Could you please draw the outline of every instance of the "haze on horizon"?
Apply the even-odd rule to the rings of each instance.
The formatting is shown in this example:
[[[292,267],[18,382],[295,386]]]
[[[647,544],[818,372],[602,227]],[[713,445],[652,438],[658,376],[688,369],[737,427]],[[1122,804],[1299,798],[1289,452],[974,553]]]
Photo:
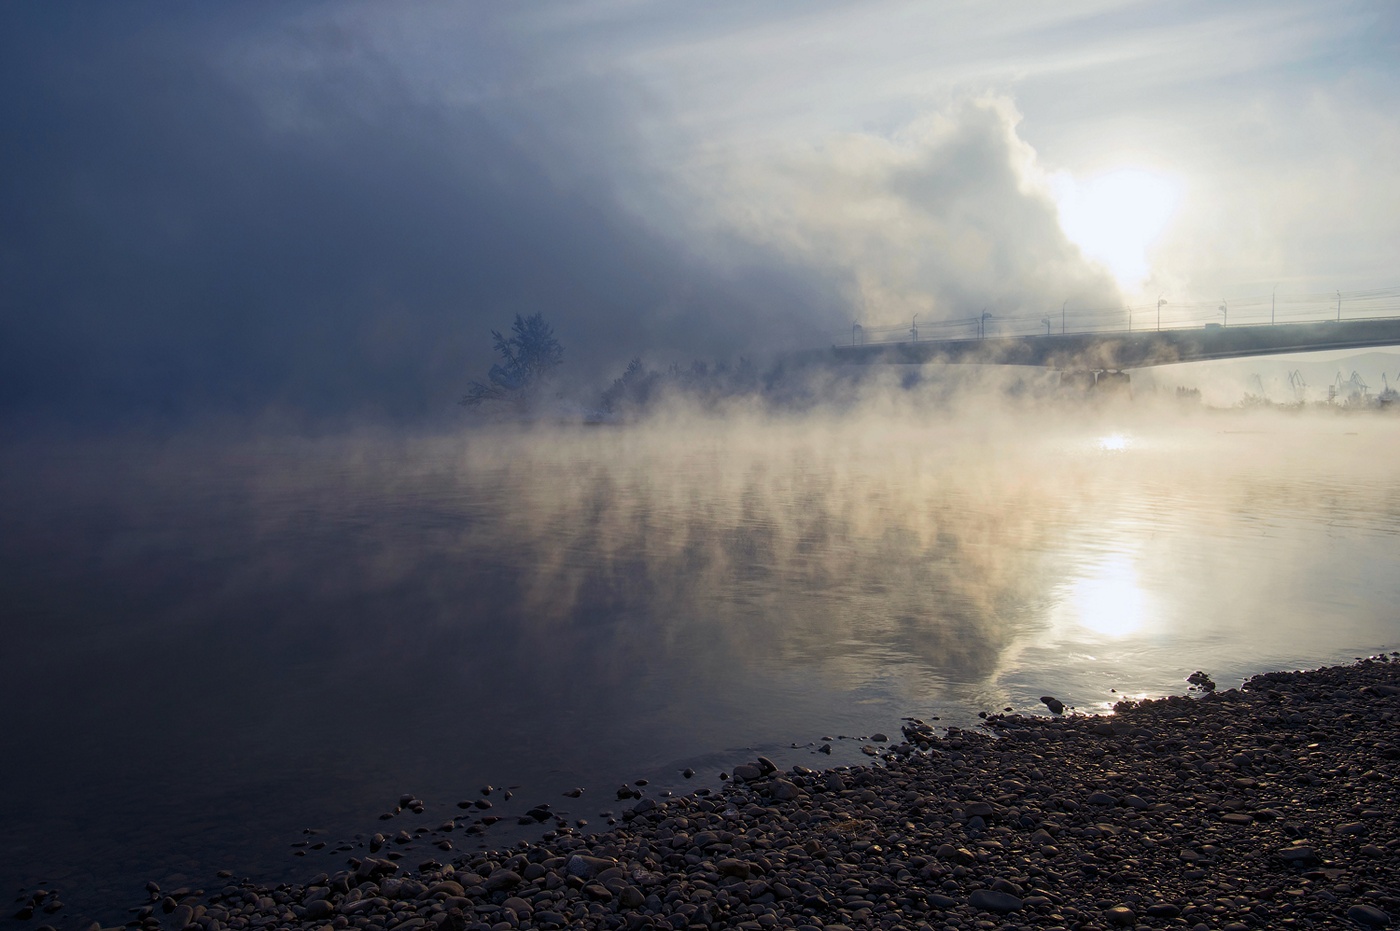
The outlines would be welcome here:
[[[490,330],[506,328],[514,314],[545,313],[565,347],[570,390],[595,393],[638,354],[653,363],[752,356],[829,344],[851,328],[967,318],[982,309],[1033,319],[1061,308],[1261,299],[1393,285],[1400,228],[1399,14],[1388,2],[1211,4],[1086,0],[1062,4],[730,3],[678,6],[633,0],[562,4],[298,2],[230,6],[72,3],[0,4],[0,207],[0,423],[111,422],[284,412],[313,420],[442,418],[491,363]]]

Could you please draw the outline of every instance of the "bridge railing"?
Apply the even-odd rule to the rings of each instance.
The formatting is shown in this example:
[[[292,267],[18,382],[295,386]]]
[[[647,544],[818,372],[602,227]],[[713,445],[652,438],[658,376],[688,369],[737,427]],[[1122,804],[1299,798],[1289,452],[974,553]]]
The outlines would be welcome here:
[[[1075,333],[1082,334],[1199,328],[1206,325],[1281,325],[1327,321],[1400,318],[1400,286],[1365,290],[1276,294],[1214,301],[1164,301],[1160,307],[1155,304],[1115,307],[1073,307],[1071,302],[1047,311],[1000,314],[991,309],[974,316],[936,320],[913,318],[907,323],[882,325],[855,324],[849,332],[831,335],[834,345],[851,345]]]

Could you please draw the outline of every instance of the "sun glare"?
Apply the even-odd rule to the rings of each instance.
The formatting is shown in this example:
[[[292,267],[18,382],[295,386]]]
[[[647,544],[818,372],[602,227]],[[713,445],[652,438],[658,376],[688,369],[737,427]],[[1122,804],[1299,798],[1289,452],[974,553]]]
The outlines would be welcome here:
[[[1131,561],[1123,557],[1114,557],[1099,565],[1093,573],[1075,582],[1070,589],[1067,606],[1077,624],[1100,635],[1115,638],[1127,636],[1139,630],[1146,622],[1147,600],[1141,588],[1136,570]]]
[[[1123,168],[1080,181],[1068,176],[1061,177],[1055,185],[1061,225],[1067,236],[1080,247],[1085,256],[1104,265],[1123,288],[1140,286],[1151,270],[1147,252],[1160,236],[1176,211],[1181,198],[1181,184],[1165,176],[1145,170]]]

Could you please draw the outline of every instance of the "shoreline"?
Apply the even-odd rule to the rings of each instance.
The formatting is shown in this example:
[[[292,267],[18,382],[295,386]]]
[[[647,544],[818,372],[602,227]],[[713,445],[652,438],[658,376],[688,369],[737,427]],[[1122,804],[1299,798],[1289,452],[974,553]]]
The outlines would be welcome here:
[[[450,822],[355,851],[343,868],[302,883],[266,884],[232,880],[219,889],[152,891],[125,926],[155,931],[298,928],[377,931],[504,931],[511,928],[826,928],[1184,928],[1229,931],[1283,927],[1388,927],[1400,914],[1400,660],[1382,656],[1343,666],[1254,676],[1239,689],[1118,704],[1113,715],[990,715],[979,730],[950,729],[944,736],[911,722],[901,743],[883,743],[870,765],[779,772],[765,760],[742,764],[722,790],[629,801],[616,826],[587,836],[562,822],[553,836],[500,850],[452,855],[432,847],[464,829]],[[43,928],[42,898],[18,927]]]

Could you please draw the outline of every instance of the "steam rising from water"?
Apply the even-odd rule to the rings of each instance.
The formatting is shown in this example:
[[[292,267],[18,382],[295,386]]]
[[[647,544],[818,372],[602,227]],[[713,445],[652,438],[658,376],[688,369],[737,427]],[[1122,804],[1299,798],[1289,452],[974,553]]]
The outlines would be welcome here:
[[[94,824],[51,827],[48,844],[173,865],[210,839],[182,834],[209,810],[233,811],[246,834],[222,839],[252,868],[262,861],[247,839],[363,817],[405,789],[447,799],[484,782],[528,784],[534,802],[570,787],[672,774],[693,760],[720,769],[739,746],[775,753],[824,733],[892,732],[906,713],[969,725],[978,709],[1033,708],[1047,691],[1080,708],[1104,707],[1124,693],[1181,691],[1184,675],[1204,667],[1222,683],[1263,668],[1317,663],[1394,646],[1399,585],[1390,559],[1400,527],[1400,486],[1390,462],[1400,425],[1390,418],[1209,414],[1167,419],[1148,409],[943,408],[881,396],[834,415],[689,414],[677,408],[640,424],[591,428],[491,428],[450,435],[227,439],[6,448],[0,460],[0,590],[15,655],[27,660],[0,684],[0,755],[29,762],[0,778],[0,817],[27,835],[35,812],[14,802],[43,794],[65,810],[103,812]],[[37,694],[53,697],[42,717],[17,714]],[[282,806],[262,804],[271,773]]]
[[[485,619],[463,612],[485,585],[516,633],[542,649],[535,662],[552,662],[548,643],[565,629],[673,651],[688,636],[704,636],[730,656],[851,660],[843,643],[896,643],[907,659],[943,676],[972,682],[991,674],[1009,640],[1051,622],[1069,604],[1121,604],[1152,579],[1136,562],[1176,559],[1162,530],[1214,534],[1238,521],[1307,522],[1326,504],[1344,505],[1359,482],[1361,516],[1373,485],[1394,494],[1378,443],[1394,431],[1389,421],[1366,421],[1358,454],[1342,457],[1312,441],[1353,422],[1203,415],[1171,427],[1126,410],[953,417],[912,406],[836,416],[771,418],[743,412],[593,429],[491,429],[458,436],[261,441],[212,449],[193,442],[151,449],[121,447],[85,466],[8,470],[6,496],[15,512],[8,554],[19,561],[37,542],[50,548],[51,564],[77,574],[85,560],[140,579],[162,563],[208,558],[226,568],[216,597],[235,600],[298,587],[324,599],[389,595],[403,586],[434,595],[412,624],[430,632],[476,627]],[[1261,428],[1258,446],[1218,432],[1225,423]],[[1121,620],[1085,624],[1122,634],[1137,626]],[[1317,496],[1313,486],[1343,481],[1340,492]],[[1374,518],[1389,521],[1389,497]]]

